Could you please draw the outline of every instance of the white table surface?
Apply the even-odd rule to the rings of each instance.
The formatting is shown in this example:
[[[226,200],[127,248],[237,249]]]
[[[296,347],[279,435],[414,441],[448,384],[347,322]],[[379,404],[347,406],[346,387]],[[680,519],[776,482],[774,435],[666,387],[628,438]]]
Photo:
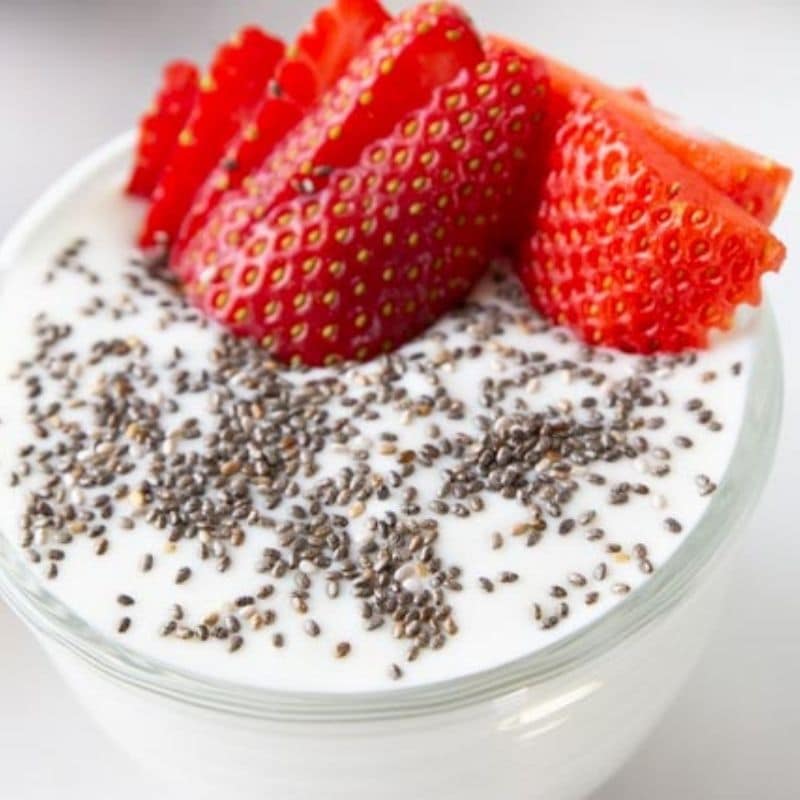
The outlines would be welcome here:
[[[768,281],[786,353],[786,414],[776,466],[740,556],[725,614],[700,664],[674,706],[635,757],[593,800],[754,798],[776,800],[800,797],[800,691],[800,530],[796,508],[800,427],[800,364],[793,347],[800,346],[800,180],[775,227],[792,251],[782,277]],[[0,232],[4,231],[41,190],[80,156],[132,124],[149,96],[160,62],[177,55],[204,58],[215,42],[244,21],[258,21],[288,35],[316,4],[311,0],[81,2],[73,0],[0,0],[0,180]],[[465,3],[484,27],[516,35],[615,82],[644,85],[659,104],[800,168],[800,3],[697,1],[690,3],[609,0],[585,1],[472,0]],[[106,797],[123,800],[153,796],[171,800],[104,740],[68,693],[21,624],[0,605],[0,799],[5,800],[71,800]]]

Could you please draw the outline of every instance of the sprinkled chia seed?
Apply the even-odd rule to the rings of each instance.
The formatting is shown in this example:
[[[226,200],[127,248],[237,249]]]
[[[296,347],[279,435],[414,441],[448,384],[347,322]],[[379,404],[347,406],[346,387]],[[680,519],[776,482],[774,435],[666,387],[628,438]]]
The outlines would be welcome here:
[[[344,658],[350,653],[351,649],[351,644],[346,641],[342,641],[337,644],[335,650],[335,657],[338,659]]]
[[[185,566],[180,568],[176,574],[175,579],[175,584],[180,584],[185,583],[191,576],[192,572],[191,567]]]
[[[575,527],[575,520],[567,518],[563,520],[559,525],[558,531],[561,536],[566,535],[570,533]]]
[[[680,533],[683,529],[682,525],[673,517],[669,517],[664,520],[664,526],[666,530],[672,533]]]

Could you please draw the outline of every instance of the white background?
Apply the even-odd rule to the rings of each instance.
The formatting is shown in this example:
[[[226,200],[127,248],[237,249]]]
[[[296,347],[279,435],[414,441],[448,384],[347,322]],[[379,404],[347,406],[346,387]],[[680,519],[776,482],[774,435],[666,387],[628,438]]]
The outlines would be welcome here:
[[[775,228],[791,250],[783,275],[767,280],[782,332],[786,366],[786,414],[776,467],[740,557],[724,616],[702,661],[673,708],[633,760],[594,800],[755,798],[777,800],[800,797],[800,539],[797,513],[800,385],[800,195],[799,179]],[[91,2],[87,0],[0,0],[0,234],[56,176],[82,155],[132,124],[150,95],[160,63],[173,55],[207,58],[213,43],[245,21],[261,22],[288,36],[315,5],[313,0]],[[516,35],[615,83],[644,85],[658,103],[711,130],[719,131],[800,169],[800,3],[736,2],[577,1],[467,0],[481,27]],[[104,741],[66,691],[29,636],[5,608],[0,605],[0,800],[66,800],[107,797],[122,800],[152,796],[168,798]]]

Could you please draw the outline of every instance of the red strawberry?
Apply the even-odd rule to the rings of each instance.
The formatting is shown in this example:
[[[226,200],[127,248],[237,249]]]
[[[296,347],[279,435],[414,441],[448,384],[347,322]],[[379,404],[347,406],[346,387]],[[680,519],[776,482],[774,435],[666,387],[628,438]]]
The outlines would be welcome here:
[[[588,343],[608,345],[635,352],[674,351],[706,345],[709,328],[730,328],[736,305],[760,301],[759,280],[764,271],[779,269],[785,248],[762,225],[675,156],[619,108],[618,104],[582,91],[573,96],[573,105],[557,133],[533,226],[534,232],[522,251],[521,276],[534,304],[552,319],[576,329]]]
[[[284,52],[283,44],[255,27],[246,27],[220,48],[215,56],[208,75],[201,79],[199,93],[185,126],[153,192],[153,202],[146,216],[140,235],[140,245],[150,246],[164,239],[173,239],[197,189],[222,156],[226,144],[252,110],[253,106],[263,95],[267,84]]]
[[[200,227],[226,191],[238,188],[249,173],[261,166],[274,147],[301,118],[307,106],[313,102],[339,78],[352,58],[383,28],[389,17],[375,0],[335,0],[330,6],[319,11],[277,68],[271,90],[266,92],[255,112],[229,144],[225,155],[207,178],[195,196],[173,247],[173,260],[177,262],[181,251]]]
[[[262,169],[247,180],[248,191],[274,203],[299,192],[308,181],[319,183],[332,167],[355,165],[367,144],[388,133],[405,113],[424,104],[435,87],[449,81],[460,68],[478,63],[483,56],[481,44],[468,19],[458,8],[442,3],[422,5],[401,15],[368,42],[364,51],[352,61],[346,73],[299,125],[265,161]],[[227,186],[231,185],[230,177],[217,171],[202,189],[181,229],[172,256],[172,265],[180,265],[184,248],[203,225]],[[235,186],[244,178],[244,170],[237,170]],[[245,166],[252,166],[252,161],[246,159]]]
[[[276,71],[276,79],[283,95],[287,95],[305,107],[310,105],[341,76],[352,58],[362,49],[366,41],[379,32],[391,18],[376,0],[334,0],[329,6],[317,12]]]
[[[154,189],[160,174],[174,147],[180,130],[187,119],[197,94],[198,72],[194,65],[185,61],[172,61],[164,67],[161,84],[155,97],[152,108],[145,113],[140,120],[138,140],[133,169],[126,190],[130,194],[147,198]]]
[[[645,131],[686,165],[696,171],[747,211],[766,224],[771,223],[778,211],[792,175],[791,170],[761,155],[703,133],[690,132],[678,119],[649,105],[634,93],[618,91],[555,60],[523,46],[498,37],[489,37],[489,43],[516,48],[521,54],[534,55],[545,59],[550,77],[551,89],[548,113],[554,133],[560,121],[572,105],[571,95],[577,89],[587,90],[616,108],[618,113],[626,115],[631,122]]]
[[[405,116],[388,136],[368,146],[355,166],[335,169],[323,187],[267,207],[243,190],[226,197],[184,255],[184,272],[193,277],[187,293],[208,314],[238,334],[257,337],[280,358],[310,364],[330,363],[342,358],[363,359],[394,348],[411,338],[463,298],[485,267],[509,206],[514,203],[536,128],[532,120],[541,94],[534,87],[542,78],[535,64],[506,51],[455,77],[448,85],[437,88],[427,105]]]

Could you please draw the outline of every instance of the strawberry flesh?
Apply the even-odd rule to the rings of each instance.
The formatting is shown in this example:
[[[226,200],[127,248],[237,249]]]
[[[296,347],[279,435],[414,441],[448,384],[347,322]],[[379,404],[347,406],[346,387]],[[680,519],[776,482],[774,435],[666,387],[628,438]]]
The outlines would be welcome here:
[[[177,60],[169,63],[164,67],[161,84],[154,99],[152,108],[141,117],[133,169],[125,191],[134,196],[149,198],[165,165],[170,157],[181,129],[185,123],[194,104],[198,86],[198,70],[191,62]]]
[[[400,346],[464,298],[489,261],[508,209],[515,203],[536,129],[534,119],[545,95],[535,87],[544,78],[533,62],[505,51],[470,69],[463,69],[449,83],[436,89],[426,105],[404,116],[387,136],[368,145],[355,165],[334,169],[322,186],[309,194],[297,193],[268,205],[246,191],[229,193],[191,243],[183,258],[189,296],[209,315],[237,334],[259,338],[280,359],[316,365],[346,358],[364,359]]]
[[[254,27],[246,27],[219,49],[215,56],[208,75],[200,80],[200,89],[186,124],[179,134],[177,142],[153,192],[152,203],[145,218],[139,240],[141,246],[147,247],[173,239],[197,189],[222,156],[227,142],[249,116],[255,104],[264,94],[267,84],[284,52],[283,43]]]
[[[760,302],[759,278],[765,271],[778,269],[784,257],[784,248],[761,223],[689,167],[612,102],[581,90],[573,95],[573,106],[561,124],[552,147],[530,237],[522,249],[520,274],[533,303],[550,319],[573,328],[588,342],[635,352],[676,351],[706,345],[710,328],[729,329],[738,304]]]

